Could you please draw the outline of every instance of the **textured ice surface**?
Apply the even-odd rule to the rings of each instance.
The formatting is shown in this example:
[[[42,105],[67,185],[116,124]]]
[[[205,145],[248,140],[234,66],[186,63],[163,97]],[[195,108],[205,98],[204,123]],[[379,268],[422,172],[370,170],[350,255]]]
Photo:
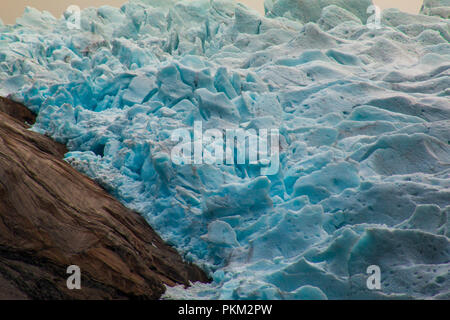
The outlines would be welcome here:
[[[167,297],[291,299],[382,298],[450,298],[449,266],[450,258],[448,219],[450,212],[450,49],[449,20],[444,19],[449,1],[426,1],[422,15],[412,15],[391,9],[384,11],[381,30],[366,27],[368,0],[283,0],[266,2],[266,17],[227,0],[161,1],[131,1],[119,9],[106,7],[86,9],[81,13],[81,30],[69,29],[65,19],[58,19],[29,8],[13,27],[0,25],[0,92],[24,103],[40,115],[34,129],[68,145],[67,161],[97,181],[130,208],[138,210],[159,233],[182,252],[186,258],[203,266],[215,280],[212,284],[170,289]],[[193,126],[194,121],[203,121],[203,128],[276,128],[280,130],[281,169],[276,176],[260,176],[258,165],[173,165],[168,154],[174,144],[169,137],[173,129]],[[381,270],[382,290],[370,291],[366,286],[366,268],[377,264]]]

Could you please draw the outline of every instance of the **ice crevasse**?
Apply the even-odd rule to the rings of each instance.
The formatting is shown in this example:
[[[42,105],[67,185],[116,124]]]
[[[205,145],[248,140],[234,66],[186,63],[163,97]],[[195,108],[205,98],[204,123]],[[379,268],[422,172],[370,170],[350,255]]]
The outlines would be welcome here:
[[[201,265],[213,278],[212,284],[194,284],[189,289],[169,287],[165,298],[260,299],[450,298],[450,254],[448,222],[450,211],[450,26],[448,1],[425,1],[421,14],[414,15],[391,9],[383,11],[380,29],[368,27],[370,0],[266,0],[264,16],[242,5],[227,0],[163,1],[132,0],[120,8],[102,7],[82,10],[78,27],[69,13],[59,19],[29,7],[15,25],[0,24],[0,94],[22,102],[39,115],[33,129],[68,145],[67,162],[94,179],[127,206],[138,212],[189,260]],[[280,133],[280,169],[276,175],[260,176],[260,165],[194,164],[176,165],[170,160],[171,132],[179,128],[193,129],[195,121],[201,121],[204,128],[277,128]],[[373,264],[381,269],[381,290],[368,290],[366,269]]]

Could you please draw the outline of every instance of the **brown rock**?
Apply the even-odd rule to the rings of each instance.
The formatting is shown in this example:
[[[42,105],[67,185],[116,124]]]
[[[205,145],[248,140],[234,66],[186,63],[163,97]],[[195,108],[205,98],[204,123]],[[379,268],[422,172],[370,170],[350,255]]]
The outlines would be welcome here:
[[[8,115],[22,123],[34,124],[36,120],[36,115],[32,113],[32,112],[22,105],[3,97],[0,97],[0,112],[6,113]]]
[[[2,98],[0,102],[0,299],[126,299],[131,298],[158,299],[164,291],[164,284],[170,285],[181,284],[188,285],[190,281],[208,281],[207,277],[198,267],[184,262],[174,249],[164,243],[141,216],[127,209],[94,182],[71,167],[61,159],[66,151],[65,147],[44,136],[28,131],[24,121],[32,123],[35,117],[25,107]],[[81,270],[81,290],[69,290],[66,285],[66,270],[69,265],[78,265]]]

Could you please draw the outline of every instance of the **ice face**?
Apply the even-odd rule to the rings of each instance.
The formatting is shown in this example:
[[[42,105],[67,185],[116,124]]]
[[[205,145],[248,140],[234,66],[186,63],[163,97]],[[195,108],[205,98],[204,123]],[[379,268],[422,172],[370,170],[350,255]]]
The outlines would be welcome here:
[[[369,17],[368,8],[373,4],[371,0],[274,0],[268,0],[265,7],[270,8],[266,13],[267,16],[275,16],[282,17],[284,16],[296,19],[304,23],[311,22],[317,22],[324,13],[323,9],[329,6],[333,6],[339,8],[356,16],[360,19],[366,22]],[[346,13],[342,18],[345,18]]]
[[[34,129],[68,145],[66,161],[101,184],[127,206],[141,213],[163,238],[211,274],[214,281],[209,285],[195,285],[189,289],[169,288],[168,297],[238,299],[317,299],[402,297],[407,298],[449,298],[449,273],[450,254],[448,221],[450,206],[450,117],[449,86],[450,48],[449,21],[430,11],[428,15],[411,15],[392,9],[382,13],[380,29],[368,24],[370,1],[298,1],[282,0],[266,2],[266,16],[228,0],[166,1],[133,1],[118,9],[106,6],[81,11],[78,29],[68,22],[69,14],[59,19],[29,8],[14,26],[0,25],[0,94],[19,100],[39,115]],[[279,130],[280,169],[276,175],[260,176],[263,164],[175,164],[171,161],[172,131],[182,128],[192,131],[199,120],[205,129]],[[369,290],[367,268],[374,265],[381,269],[381,290]],[[445,8],[445,1],[433,6],[426,0],[426,8]]]

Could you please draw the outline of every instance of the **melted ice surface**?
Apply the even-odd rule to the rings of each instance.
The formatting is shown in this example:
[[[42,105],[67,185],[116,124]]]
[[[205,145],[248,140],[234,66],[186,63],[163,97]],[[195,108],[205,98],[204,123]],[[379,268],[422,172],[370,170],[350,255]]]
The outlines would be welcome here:
[[[450,135],[450,55],[449,1],[426,1],[422,15],[413,15],[394,10],[384,10],[381,29],[367,28],[369,0],[288,0],[266,1],[266,16],[227,0],[166,1],[135,1],[118,8],[106,7],[82,10],[79,29],[68,28],[68,16],[59,19],[29,8],[13,27],[0,24],[0,94],[23,102],[39,115],[34,129],[68,145],[67,162],[94,179],[126,205],[142,214],[151,225],[189,260],[201,265],[213,278],[211,285],[195,284],[191,289],[169,288],[167,297],[238,299],[317,299],[398,297],[411,298],[449,298]],[[174,165],[170,160],[172,129],[192,128],[194,121],[203,121],[203,128],[277,128],[280,132],[280,172],[274,176],[259,176],[259,165]],[[366,269],[373,264],[381,268],[381,291],[368,291]]]

